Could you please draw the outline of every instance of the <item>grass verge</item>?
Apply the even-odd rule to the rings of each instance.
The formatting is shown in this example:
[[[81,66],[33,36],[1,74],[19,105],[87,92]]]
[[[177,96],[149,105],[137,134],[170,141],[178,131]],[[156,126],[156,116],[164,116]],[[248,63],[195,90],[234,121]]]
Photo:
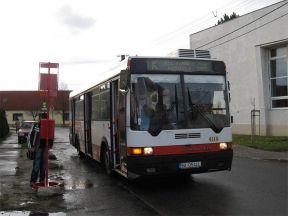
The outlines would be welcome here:
[[[288,151],[288,136],[275,137],[269,136],[255,136],[255,142],[256,143],[252,144],[251,139],[251,135],[233,135],[233,143],[250,147],[263,150],[279,152]]]

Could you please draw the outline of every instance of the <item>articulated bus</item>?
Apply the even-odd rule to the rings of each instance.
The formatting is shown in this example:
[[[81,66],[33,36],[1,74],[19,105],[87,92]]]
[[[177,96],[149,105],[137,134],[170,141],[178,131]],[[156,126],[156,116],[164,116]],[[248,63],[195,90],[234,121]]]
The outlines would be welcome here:
[[[229,108],[228,92],[225,65],[222,61],[207,59],[144,57],[135,56],[127,58],[122,68],[118,69],[110,76],[92,87],[77,93],[72,92],[70,96],[71,125],[70,130],[70,142],[77,150],[80,157],[89,157],[101,163],[108,175],[117,172],[129,179],[142,177],[180,175],[226,170],[231,169],[233,155]]]

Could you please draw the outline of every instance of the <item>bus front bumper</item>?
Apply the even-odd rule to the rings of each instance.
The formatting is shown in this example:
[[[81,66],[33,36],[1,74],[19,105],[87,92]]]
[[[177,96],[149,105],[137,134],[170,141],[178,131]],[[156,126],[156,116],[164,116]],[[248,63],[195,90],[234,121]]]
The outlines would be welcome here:
[[[217,171],[226,170],[231,170],[233,154],[233,150],[229,149],[229,150],[214,152],[197,153],[189,154],[179,155],[143,156],[127,156],[127,162],[128,174],[131,178],[135,178],[143,176],[160,176],[171,175],[200,173]]]

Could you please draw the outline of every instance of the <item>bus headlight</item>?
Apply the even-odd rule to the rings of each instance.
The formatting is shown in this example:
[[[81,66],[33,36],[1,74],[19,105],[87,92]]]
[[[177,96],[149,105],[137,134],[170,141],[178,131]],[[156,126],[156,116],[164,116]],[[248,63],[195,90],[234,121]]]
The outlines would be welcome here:
[[[141,147],[132,147],[134,148],[130,148],[129,152],[131,153],[129,154],[136,155],[152,155],[153,153],[153,148],[151,147],[143,147],[145,148]]]
[[[144,153],[145,155],[149,155],[153,154],[153,148],[149,147],[145,147],[144,149]]]
[[[227,143],[223,142],[224,143],[220,143],[219,146],[220,150],[227,150],[228,148],[228,147]]]

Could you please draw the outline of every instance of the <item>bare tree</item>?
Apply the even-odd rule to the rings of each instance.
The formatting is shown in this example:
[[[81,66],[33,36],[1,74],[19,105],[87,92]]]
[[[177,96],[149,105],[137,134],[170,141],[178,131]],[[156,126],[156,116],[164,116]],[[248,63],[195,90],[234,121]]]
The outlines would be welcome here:
[[[69,94],[68,89],[68,85],[66,83],[62,82],[59,85],[58,99],[59,101],[60,107],[62,114],[62,125],[65,126],[65,117],[66,109],[68,106],[68,102],[69,98],[68,98],[69,96],[65,93],[66,91],[68,95]]]
[[[41,103],[39,102],[40,103],[35,103],[34,105],[30,107],[29,111],[27,111],[28,114],[32,116],[33,120],[37,120],[36,119],[39,115],[40,111],[41,113],[42,106],[41,108]]]
[[[65,125],[65,118],[66,108],[68,105],[68,99],[66,95],[65,96],[64,91],[62,95],[61,93],[59,100],[60,100],[60,104],[62,113],[62,123],[64,127]]]

